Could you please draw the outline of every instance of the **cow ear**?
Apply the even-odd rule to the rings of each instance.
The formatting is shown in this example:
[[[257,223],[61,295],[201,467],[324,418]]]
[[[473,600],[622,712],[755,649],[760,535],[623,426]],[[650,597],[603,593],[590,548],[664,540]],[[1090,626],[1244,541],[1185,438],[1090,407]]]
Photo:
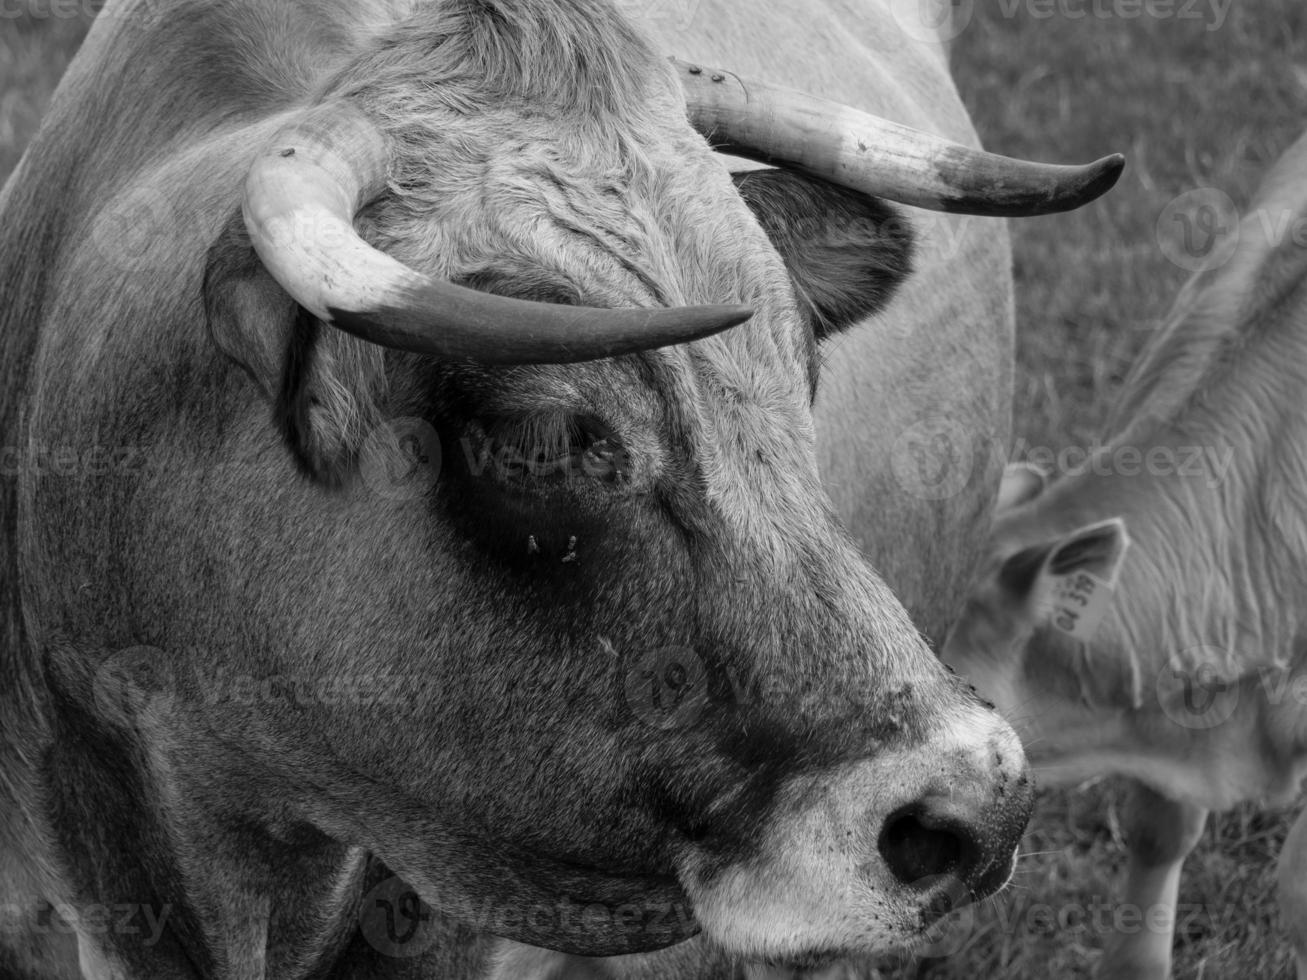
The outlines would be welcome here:
[[[850,326],[883,308],[910,271],[914,240],[909,222],[897,209],[884,202],[811,177],[780,169],[733,173],[736,186],[788,267],[801,303],[807,306],[818,341]]]
[[[1009,596],[1023,600],[1034,595],[1037,580],[1044,568],[1052,545],[1042,544],[1020,550],[1003,561],[998,574],[998,580],[1001,587]]]
[[[315,477],[336,486],[352,472],[363,441],[384,420],[380,409],[387,393],[383,350],[325,325],[298,305],[264,268],[250,241],[239,211],[231,217],[208,253],[203,286],[203,296],[208,332],[217,349],[246,371],[269,403],[276,423],[301,466]]]
[[[1043,492],[1049,482],[1049,474],[1042,468],[1029,462],[1019,462],[1006,465],[1004,470],[995,506],[995,514],[1000,513],[1030,501]]]
[[[1050,594],[1059,581],[1078,572],[1087,572],[1109,587],[1114,587],[1129,544],[1125,523],[1120,517],[1084,526],[1055,541],[1029,547],[1017,552],[1004,561],[999,572],[999,584],[1012,597],[1024,601]]]
[[[1088,572],[1107,582],[1115,583],[1129,543],[1124,520],[1118,517],[1082,527],[1070,533],[1057,543],[1049,557],[1048,570],[1051,575],[1064,576],[1079,572]]]

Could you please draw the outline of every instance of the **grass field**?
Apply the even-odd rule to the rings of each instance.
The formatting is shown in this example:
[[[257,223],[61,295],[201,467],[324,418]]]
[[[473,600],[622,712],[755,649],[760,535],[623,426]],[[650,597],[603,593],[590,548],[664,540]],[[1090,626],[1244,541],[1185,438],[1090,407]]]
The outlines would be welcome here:
[[[955,43],[956,75],[986,144],[1000,152],[1049,160],[1081,162],[1115,149],[1128,153],[1129,167],[1119,187],[1101,203],[1074,214],[1013,223],[1018,290],[1019,364],[1016,398],[1017,433],[1029,445],[1058,447],[1091,441],[1129,365],[1187,273],[1168,262],[1158,244],[1157,221],[1167,203],[1187,189],[1214,185],[1243,205],[1267,165],[1300,131],[1307,116],[1307,5],[1300,0],[1236,0],[1231,6],[1178,2],[1143,9],[1127,0],[978,0],[972,20]],[[1090,976],[1104,938],[1089,923],[1067,919],[1061,927],[1030,911],[1041,904],[1061,913],[1112,900],[1123,858],[1117,821],[1122,789],[1107,781],[1069,794],[1044,793],[1014,888],[978,911],[962,946],[953,956],[882,966],[882,977],[1043,979]],[[1210,819],[1205,841],[1187,862],[1181,900],[1201,909],[1176,939],[1176,978],[1279,978],[1291,973],[1273,902],[1273,861],[1292,817],[1245,808]],[[86,24],[85,19],[23,18],[0,18],[0,177],[13,167]]]

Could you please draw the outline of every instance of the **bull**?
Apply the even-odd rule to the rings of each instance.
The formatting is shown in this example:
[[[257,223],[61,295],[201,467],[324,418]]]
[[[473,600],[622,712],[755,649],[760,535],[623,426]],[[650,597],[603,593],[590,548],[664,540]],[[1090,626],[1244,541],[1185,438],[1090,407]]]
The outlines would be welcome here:
[[[995,480],[982,466],[952,503],[913,498],[895,523],[826,452],[837,500],[823,489],[816,432],[899,400],[870,374],[835,369],[826,415],[813,410],[822,342],[882,309],[916,262],[923,279],[892,336],[858,342],[896,355],[912,398],[979,399],[978,419],[1002,435],[1007,408],[970,374],[1008,375],[1011,303],[1002,230],[958,240],[950,257],[883,198],[954,213],[1035,214],[1075,207],[1108,188],[1121,162],[1057,169],[978,152],[936,45],[889,45],[890,8],[871,8],[840,38],[837,12],[703,9],[708,26],[679,48],[600,0],[445,0],[433,3],[124,2],[104,8],[0,201],[4,385],[0,424],[17,462],[3,483],[3,861],[6,906],[26,917],[6,934],[2,965],[24,975],[110,977],[480,976],[504,961],[493,935],[575,956],[655,950],[701,931],[724,956],[804,964],[914,941],[955,893],[986,895],[1005,882],[1032,797],[1023,755],[1008,725],[939,665],[903,605],[858,550],[877,552],[879,527],[940,532],[916,561],[906,541],[884,551],[924,628],[936,636]],[[858,36],[894,52],[844,80],[836,64],[806,66],[818,88],[883,94],[914,129],[748,77],[796,39],[844,53]],[[780,167],[733,177],[715,146]],[[920,564],[952,537],[959,548],[946,575]],[[123,928],[101,928],[110,909],[132,912]],[[877,445],[855,427],[844,452]],[[861,510],[855,538],[836,514]],[[798,59],[772,77],[801,82]]]

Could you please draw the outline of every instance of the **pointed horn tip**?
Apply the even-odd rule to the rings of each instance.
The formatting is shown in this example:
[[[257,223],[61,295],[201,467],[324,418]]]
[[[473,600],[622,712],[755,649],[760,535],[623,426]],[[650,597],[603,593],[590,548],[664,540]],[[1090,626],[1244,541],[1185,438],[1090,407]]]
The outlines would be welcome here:
[[[1117,183],[1125,167],[1125,156],[1120,153],[1113,153],[1091,163],[1078,167],[1076,176],[1060,194],[1049,200],[1046,213],[1064,212],[1077,209],[1092,202],[1110,191]]]
[[[724,328],[738,325],[750,319],[754,314],[753,308],[742,305],[722,305],[718,306],[711,306],[706,309],[715,311],[724,324]]]
[[[1124,170],[1126,159],[1122,153],[1113,153],[1098,160],[1088,165],[1087,169],[1093,174],[1087,184],[1085,190],[1086,195],[1085,202],[1091,201],[1114,187]]]
[[[675,308],[675,320],[670,316],[671,308],[652,308],[650,312],[660,321],[673,325],[665,334],[656,326],[651,326],[651,331],[660,335],[661,346],[692,342],[724,331],[744,323],[752,317],[755,311],[751,307],[735,304],[710,304],[698,306]]]
[[[948,212],[999,217],[1032,217],[1068,212],[1088,204],[1102,196],[1115,186],[1124,169],[1125,157],[1117,152],[1085,165],[1049,165],[1007,159],[995,169],[1000,172],[1009,167],[1016,167],[1027,172],[1027,177],[1015,180],[995,179],[988,188],[979,183],[955,197],[946,197],[929,206]]]
[[[640,343],[639,333],[631,335],[623,346],[635,350],[678,345],[706,338],[740,325],[751,319],[755,311],[750,307],[737,304],[708,304],[697,306],[674,308],[650,308],[641,312],[647,317],[646,324],[641,330],[652,342]]]

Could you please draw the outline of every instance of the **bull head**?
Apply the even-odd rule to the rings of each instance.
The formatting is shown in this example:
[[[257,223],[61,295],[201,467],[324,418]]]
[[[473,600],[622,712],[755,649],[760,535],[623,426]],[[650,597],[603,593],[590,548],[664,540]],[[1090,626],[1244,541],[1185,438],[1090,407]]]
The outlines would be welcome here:
[[[622,501],[577,502],[532,488],[505,506],[466,472],[444,511],[454,527],[485,544],[496,570],[481,586],[505,597],[535,591],[552,579],[547,592],[591,622],[588,657],[631,682],[632,662],[629,600],[608,599],[588,574],[620,563],[647,594],[648,648],[684,651],[634,683],[661,684],[666,669],[690,670],[701,710],[685,728],[653,731],[601,709],[594,729],[569,723],[547,737],[590,742],[613,774],[590,787],[607,811],[626,799],[625,833],[647,837],[632,853],[607,853],[586,831],[553,856],[524,849],[521,826],[495,846],[523,849],[511,864],[498,863],[493,900],[484,891],[485,844],[440,842],[394,825],[365,839],[434,902],[452,891],[464,901],[510,905],[561,893],[614,903],[686,890],[714,939],[736,953],[775,958],[825,956],[909,934],[948,881],[981,895],[1004,881],[1029,799],[1016,743],[984,708],[954,693],[894,602],[854,555],[824,508],[804,441],[803,366],[783,325],[794,309],[768,285],[746,286],[727,305],[607,308],[494,295],[420,272],[369,244],[355,228],[356,217],[388,190],[401,148],[355,100],[336,98],[304,113],[276,133],[254,160],[245,182],[242,221],[263,267],[312,318],[374,345],[440,359],[450,390],[490,383],[478,365],[544,365],[605,358],[702,339],[758,315],[759,333],[788,353],[712,380],[748,403],[770,398],[769,418],[719,405],[705,392],[685,392],[717,433],[695,432],[689,460],[669,458],[687,445],[659,445],[658,427],[702,425],[641,404],[636,415],[612,407],[587,414],[577,451],[594,453],[602,442],[622,446],[630,467],[616,475]],[[860,227],[887,223],[872,194],[939,209],[1020,215],[1074,206],[1106,190],[1121,168],[1117,158],[1078,170],[1007,161],[811,98],[675,63],[690,124],[724,149],[812,172],[832,184],[784,174],[754,175],[736,182],[820,320],[843,305],[845,323],[863,317],[894,288],[890,271],[851,269],[849,275],[804,266],[821,233],[794,234],[808,217]],[[611,953],[661,945],[692,928],[668,923],[629,934],[561,925],[551,916],[545,926],[498,927],[518,939],[582,952]],[[839,636],[824,670],[805,679],[777,667],[779,648],[812,649],[816,621]],[[668,527],[639,507],[672,487],[692,542],[688,550],[668,545]],[[729,676],[786,676],[775,704],[758,705],[730,690]],[[729,471],[737,445],[776,454],[776,464],[726,477],[703,473],[713,456]],[[496,440],[475,410],[440,433],[443,446]],[[649,369],[674,391],[699,355],[684,352],[651,360]],[[760,484],[735,502],[695,499],[721,480]],[[870,674],[856,651],[895,635],[914,652],[871,655]],[[782,598],[767,567],[787,567],[804,581],[800,594]],[[744,229],[743,262],[766,256],[766,239]],[[927,718],[927,703],[963,713],[962,729]],[[472,723],[472,757],[481,757],[495,729]],[[666,584],[697,580],[713,611]],[[870,231],[831,253],[875,252]],[[572,817],[543,821],[542,839],[555,842]],[[609,878],[603,863],[629,862],[631,883]],[[560,510],[580,516],[564,535],[551,530]],[[581,392],[598,383],[602,371],[568,379]],[[600,699],[607,683],[592,678],[576,688]],[[502,643],[524,657],[532,644],[516,634]],[[697,148],[683,163],[701,169],[710,157]],[[746,372],[778,370],[761,388]],[[793,606],[769,624],[768,603]],[[839,895],[851,887],[866,893],[848,905]],[[568,866],[583,859],[600,862],[594,872]],[[516,794],[544,791],[532,776]],[[441,396],[434,414],[457,415]],[[834,616],[810,601],[825,594]],[[358,841],[358,831],[336,826],[334,832]]]
[[[1109,184],[1120,163],[1073,172],[1000,161],[791,93],[720,80],[658,59],[608,3],[427,4],[340,59],[307,110],[283,92],[185,120],[206,141],[179,152],[176,132],[141,150],[141,173],[113,179],[177,190],[177,208],[206,230],[166,289],[80,253],[69,259],[67,281],[104,283],[60,299],[63,322],[103,329],[112,342],[89,345],[75,328],[56,339],[88,354],[41,361],[102,376],[104,397],[70,405],[53,379],[32,387],[44,432],[130,433],[170,463],[148,487],[23,486],[32,528],[24,553],[57,555],[75,537],[79,554],[31,588],[33,636],[65,629],[98,645],[147,643],[201,673],[185,695],[122,726],[88,694],[84,657],[51,655],[65,761],[48,790],[64,813],[112,811],[132,840],[115,849],[83,834],[81,893],[106,898],[125,880],[144,895],[179,896],[171,952],[180,975],[193,947],[239,946],[271,971],[315,968],[300,948],[342,949],[376,865],[384,864],[433,906],[488,932],[580,953],[609,954],[663,947],[701,929],[732,955],[791,961],[876,950],[919,938],[945,896],[989,894],[1006,880],[1032,798],[1022,751],[1011,730],[939,664],[902,607],[841,528],[819,479],[811,411],[818,337],[877,311],[909,267],[911,235],[874,193],[944,208],[1030,214],[1083,201]],[[349,677],[389,678],[381,700],[312,699],[285,709],[204,697],[204,677]],[[406,462],[395,422],[415,423],[419,454],[443,459],[439,480],[378,494],[365,471],[370,458]],[[696,126],[732,149],[806,169],[731,176]],[[551,467],[496,469],[501,446]],[[92,751],[75,752],[87,717],[105,734]],[[249,79],[251,92],[287,71],[280,63]],[[202,314],[223,361],[191,325]],[[601,921],[566,908],[606,907]]]

